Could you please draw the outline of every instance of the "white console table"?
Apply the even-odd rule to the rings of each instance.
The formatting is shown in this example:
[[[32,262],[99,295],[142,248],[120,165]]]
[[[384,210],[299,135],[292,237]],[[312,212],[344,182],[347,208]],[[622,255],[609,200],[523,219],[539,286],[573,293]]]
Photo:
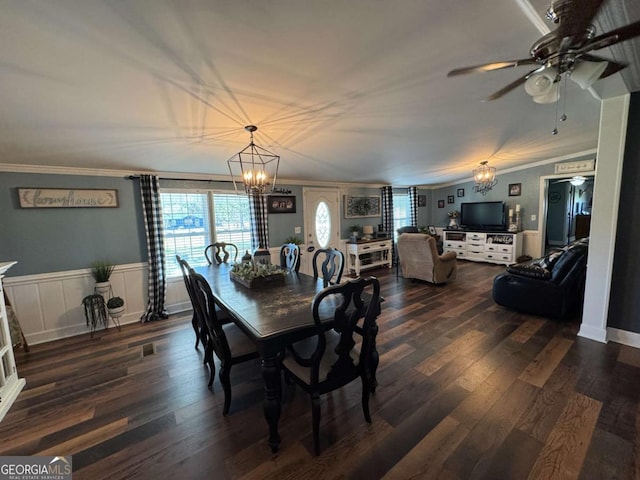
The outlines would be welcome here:
[[[8,316],[6,310],[2,285],[2,280],[6,271],[18,262],[6,262],[0,264],[0,366],[0,422],[4,417],[16,399],[18,395],[25,385],[25,380],[18,377],[15,362],[12,343],[10,335]]]
[[[391,240],[387,239],[363,241],[355,243],[347,243],[347,271],[349,274],[352,270],[358,277],[361,270],[371,268],[383,266],[392,267]]]
[[[500,232],[445,231],[443,233],[444,237],[443,248],[445,252],[451,251],[457,253],[457,258],[475,261],[487,262],[507,265],[515,263],[522,253],[522,233]]]

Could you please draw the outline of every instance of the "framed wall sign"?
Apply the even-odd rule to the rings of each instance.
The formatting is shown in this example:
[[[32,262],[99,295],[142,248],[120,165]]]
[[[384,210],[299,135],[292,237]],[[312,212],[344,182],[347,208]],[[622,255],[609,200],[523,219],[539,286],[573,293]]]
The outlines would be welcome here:
[[[356,196],[344,195],[344,218],[381,217],[381,200],[379,196]]]
[[[444,208],[445,204],[444,200],[438,200],[438,208]]]
[[[589,171],[593,171],[595,168],[595,159],[586,160],[560,163],[554,165],[554,173],[558,174],[565,173],[573,173]]]
[[[268,198],[268,213],[296,213],[296,196],[278,196],[270,195]]]
[[[71,189],[49,188],[18,188],[19,204],[21,208],[114,208],[118,207],[118,201],[117,190],[113,189]]]
[[[417,206],[420,207],[426,207],[426,195],[418,195],[417,198]]]
[[[447,199],[447,203],[450,204],[456,203],[455,202],[455,200],[453,195],[448,195]]]
[[[457,197],[464,197],[465,193],[465,192],[464,188],[458,188],[457,191]]]

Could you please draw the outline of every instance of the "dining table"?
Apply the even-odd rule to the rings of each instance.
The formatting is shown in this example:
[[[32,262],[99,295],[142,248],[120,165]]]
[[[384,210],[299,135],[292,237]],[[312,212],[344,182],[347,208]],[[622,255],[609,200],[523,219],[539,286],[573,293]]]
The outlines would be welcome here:
[[[269,430],[268,444],[273,452],[277,451],[281,440],[278,431],[278,424],[281,412],[281,381],[280,364],[281,356],[287,346],[295,342],[315,335],[317,332],[312,313],[313,298],[324,288],[323,280],[299,272],[289,271],[284,275],[284,282],[256,288],[250,288],[234,281],[230,277],[232,265],[223,263],[194,268],[196,272],[202,275],[206,279],[219,306],[227,312],[232,320],[256,345],[261,357],[261,369],[265,387],[264,414]],[[331,324],[339,299],[332,302],[322,302],[320,312],[321,318],[326,320],[327,325]],[[374,353],[371,363],[372,379],[375,390],[375,374],[379,358],[374,344]]]

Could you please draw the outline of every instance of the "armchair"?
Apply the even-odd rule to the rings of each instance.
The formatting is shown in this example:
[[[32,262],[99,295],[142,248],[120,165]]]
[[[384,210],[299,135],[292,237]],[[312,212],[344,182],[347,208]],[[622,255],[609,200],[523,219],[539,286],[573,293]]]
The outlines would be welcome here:
[[[397,246],[398,250],[400,270],[404,278],[418,279],[437,284],[444,283],[455,280],[457,273],[457,269],[456,256],[455,252],[450,252],[440,255],[438,253],[435,239],[429,235],[416,233],[403,233],[398,238]]]

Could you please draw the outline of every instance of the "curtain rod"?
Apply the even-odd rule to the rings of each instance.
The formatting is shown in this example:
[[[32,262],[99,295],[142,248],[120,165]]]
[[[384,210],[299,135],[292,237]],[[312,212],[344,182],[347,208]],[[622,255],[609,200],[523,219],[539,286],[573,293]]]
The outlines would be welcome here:
[[[168,180],[185,181],[208,182],[232,183],[231,181],[227,180],[200,179],[188,178],[161,177],[158,178],[161,180]],[[139,179],[141,175],[137,174],[138,175],[129,175],[124,178],[131,180],[135,179]]]

